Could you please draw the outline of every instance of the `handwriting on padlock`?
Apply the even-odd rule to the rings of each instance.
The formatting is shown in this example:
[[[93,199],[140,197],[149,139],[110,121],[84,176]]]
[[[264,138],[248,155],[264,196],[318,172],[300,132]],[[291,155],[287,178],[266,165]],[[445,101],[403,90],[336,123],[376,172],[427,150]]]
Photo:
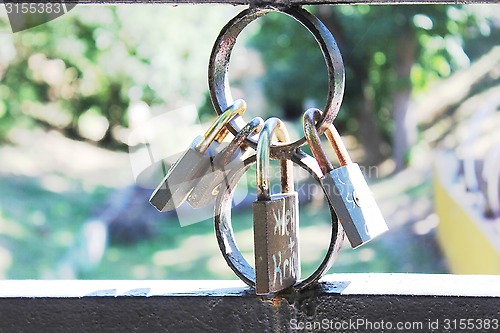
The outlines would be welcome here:
[[[274,267],[273,269],[274,275],[274,284],[277,284],[277,280],[279,275],[279,285],[282,286],[283,284],[283,280],[289,278],[297,279],[296,272],[295,268],[297,264],[294,259],[292,255],[286,257],[282,255],[281,251],[278,251],[278,253],[272,255]]]
[[[276,235],[277,234],[284,235],[288,236],[290,232],[290,228],[289,225],[294,222],[292,220],[293,216],[291,211],[289,210],[285,210],[283,214],[283,211],[276,211],[273,213],[275,220],[274,234]],[[291,226],[292,229],[295,226]]]
[[[271,118],[266,121],[260,134],[256,151],[257,199],[253,204],[253,208],[255,256],[256,291],[258,295],[278,292],[286,288],[293,286],[300,275],[300,269],[297,239],[298,231],[298,197],[297,192],[293,191],[293,176],[291,160],[280,160],[281,188],[280,193],[270,195],[269,165],[270,159],[269,151],[272,137],[275,133],[279,141],[286,143],[289,139],[283,123],[278,118]]]
[[[291,230],[295,230],[295,226],[294,223],[295,219],[292,211],[288,209],[274,212],[275,225],[274,226],[274,235],[282,236],[283,243],[289,243],[284,253],[280,250],[275,254],[272,255],[273,263],[274,266],[272,270],[274,275],[273,283],[277,284],[279,276],[279,285],[283,285],[283,279],[292,278],[297,279],[295,267],[298,266],[292,253],[296,244],[294,237],[290,237]]]

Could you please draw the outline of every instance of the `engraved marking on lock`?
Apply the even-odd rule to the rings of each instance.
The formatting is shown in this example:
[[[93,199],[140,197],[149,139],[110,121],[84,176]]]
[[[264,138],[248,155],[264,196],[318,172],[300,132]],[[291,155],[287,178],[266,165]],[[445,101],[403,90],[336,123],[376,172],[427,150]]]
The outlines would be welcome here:
[[[351,204],[351,207],[349,208],[355,208],[356,204],[354,196],[354,192],[348,191],[349,192],[345,193],[346,202]]]
[[[327,197],[334,208],[339,220],[342,224],[352,247],[355,248],[369,241],[384,232],[388,229],[383,217],[370,191],[358,164],[352,162],[339,134],[332,123],[325,133],[333,148],[340,163],[340,167],[334,169],[323,148],[315,123],[321,115],[321,111],[314,109],[309,109],[304,115],[304,132],[312,151],[325,175],[320,179],[327,192]]]
[[[359,196],[357,191],[353,191],[353,195],[355,203],[360,207],[362,206],[362,202],[360,202],[361,200]]]
[[[219,184],[219,185],[215,187],[212,191],[212,195],[216,196],[219,192],[222,185],[223,184]]]
[[[369,189],[363,189],[365,190],[358,191],[356,190],[353,192],[354,198],[355,203],[360,207],[368,208],[374,205],[376,205],[375,199],[374,199],[373,195]]]
[[[352,209],[356,207],[356,205],[360,206],[356,201],[356,197],[354,188],[351,183],[344,181],[344,179],[348,177],[341,168],[337,175],[336,180],[337,185],[329,188],[331,192],[336,193],[345,199],[346,204],[347,203],[351,205],[348,208]]]

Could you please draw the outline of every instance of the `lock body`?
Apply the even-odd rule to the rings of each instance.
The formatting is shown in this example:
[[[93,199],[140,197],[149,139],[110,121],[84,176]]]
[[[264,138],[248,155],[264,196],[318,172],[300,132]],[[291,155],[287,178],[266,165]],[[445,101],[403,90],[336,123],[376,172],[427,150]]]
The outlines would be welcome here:
[[[226,126],[231,119],[239,115],[243,114],[246,108],[246,103],[240,99],[234,102],[224,113],[220,115],[203,136],[197,136],[190,146],[180,158],[174,163],[165,177],[150,197],[150,203],[158,210],[162,212],[175,209],[184,202],[192,190],[195,184],[206,171],[210,165],[210,158],[216,154],[216,151],[222,141],[229,132]]]
[[[334,208],[339,220],[345,231],[350,243],[353,248],[359,247],[388,230],[388,228],[363,175],[359,166],[357,163],[351,163],[332,170],[324,176],[321,180],[328,193],[327,196]]]
[[[150,203],[158,210],[162,212],[175,209],[184,202],[196,184],[200,179],[201,175],[210,167],[211,158],[215,155],[220,144],[215,141],[211,142],[207,150],[202,153],[195,148],[202,139],[203,141],[203,136],[198,136],[192,143],[189,148],[181,156],[171,167],[163,180],[153,193],[150,199]]]
[[[209,157],[208,166],[203,174],[193,188],[187,198],[187,202],[194,208],[200,208],[208,205],[214,203],[217,195],[222,186],[227,186],[227,176],[232,170],[241,168],[243,164],[243,157],[246,151],[245,149],[238,147],[231,160],[226,164],[221,162],[214,156]]]
[[[242,168],[244,155],[248,151],[248,147],[244,144],[244,140],[253,133],[259,132],[262,128],[264,123],[263,119],[259,117],[255,117],[244,126],[241,131],[237,133],[231,142],[215,156],[210,158],[210,165],[208,169],[189,195],[187,199],[188,203],[194,208],[199,208],[214,203],[217,195],[221,188],[229,186],[227,177],[231,170]]]
[[[271,194],[271,200],[267,201],[255,201],[253,204],[255,264],[256,278],[256,294],[261,295],[277,292],[294,285],[296,281],[300,278],[300,269],[298,239],[298,192]]]

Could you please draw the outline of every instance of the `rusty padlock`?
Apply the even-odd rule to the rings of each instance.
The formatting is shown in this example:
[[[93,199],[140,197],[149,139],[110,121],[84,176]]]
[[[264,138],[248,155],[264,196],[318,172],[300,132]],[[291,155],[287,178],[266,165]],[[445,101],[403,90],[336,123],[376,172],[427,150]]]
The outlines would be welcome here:
[[[324,132],[332,145],[341,165],[335,170],[326,155],[316,128],[316,122],[321,116],[321,111],[316,109],[308,109],[303,118],[305,135],[312,152],[319,164],[324,174],[321,181],[328,192],[327,196],[339,219],[353,248],[359,247],[369,241],[388,230],[386,223],[377,205],[358,164],[352,162],[346,148],[333,124]]]
[[[286,159],[280,160],[281,182],[281,194],[270,194],[270,151],[271,139],[275,133],[279,141],[288,143],[289,139],[284,123],[277,118],[269,118],[265,123],[258,140],[256,156],[257,198],[253,205],[254,248],[255,256],[256,288],[256,294],[260,295],[278,292],[294,285],[300,276],[300,270],[298,240],[298,194],[294,191],[293,176],[293,166],[291,161]]]
[[[246,103],[240,99],[234,102],[224,113],[220,115],[203,136],[199,136],[193,141],[191,145],[183,154],[172,166],[163,180],[153,193],[149,201],[158,210],[162,212],[175,209],[184,202],[197,182],[210,165],[210,158],[217,153],[217,149],[222,141],[229,132],[226,126],[235,116],[242,115],[246,108]]]
[[[221,186],[227,186],[227,175],[233,168],[240,168],[248,148],[244,146],[244,140],[253,133],[258,133],[262,128],[264,121],[259,117],[255,117],[242,128],[228,145],[221,152],[210,158],[210,164],[209,168],[206,172],[196,184],[192,191],[187,198],[187,202],[194,208],[200,208],[215,202],[216,197],[219,191]]]

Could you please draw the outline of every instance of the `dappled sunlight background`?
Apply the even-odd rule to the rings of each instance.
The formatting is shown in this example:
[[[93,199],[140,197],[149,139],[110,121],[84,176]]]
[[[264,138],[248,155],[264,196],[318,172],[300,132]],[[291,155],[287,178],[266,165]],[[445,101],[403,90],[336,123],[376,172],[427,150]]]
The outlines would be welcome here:
[[[216,117],[208,94],[207,71],[211,48],[221,28],[244,7],[224,6],[173,6],[145,4],[124,6],[79,6],[58,19],[16,34],[11,32],[4,7],[0,5],[0,279],[236,279],[220,254],[214,232],[210,209],[194,211],[185,202],[177,212],[158,213],[148,202],[151,193],[180,154]],[[346,93],[343,106],[335,122],[353,159],[360,163],[390,230],[362,247],[353,251],[347,241],[330,272],[500,273],[500,241],[498,183],[500,160],[498,150],[500,54],[500,7],[494,6],[324,6],[310,8],[332,31],[338,41],[346,66]],[[244,98],[249,108],[244,118],[282,116],[293,138],[302,136],[301,114],[309,107],[323,108],[327,90],[326,67],[315,41],[303,27],[284,15],[273,13],[251,24],[239,38],[231,59],[231,85],[234,98]],[[330,238],[331,218],[325,199],[312,178],[296,167],[295,172],[296,189],[305,189],[300,206],[300,243],[303,277],[313,272],[323,259]],[[456,261],[458,236],[451,225],[439,233],[439,229],[457,208],[448,200],[437,210],[435,193],[452,193],[455,204],[471,213],[458,218],[478,226],[477,243],[485,229],[491,246],[481,250],[497,271]],[[232,215],[236,241],[249,262],[254,263],[251,204],[255,197],[255,168],[251,167],[238,186]],[[279,183],[277,162],[273,162],[273,182]],[[445,169],[450,179],[444,181],[437,170]],[[449,158],[444,165],[440,162],[444,150]],[[334,160],[334,153],[325,141],[328,155]],[[456,228],[468,230],[469,223]]]

